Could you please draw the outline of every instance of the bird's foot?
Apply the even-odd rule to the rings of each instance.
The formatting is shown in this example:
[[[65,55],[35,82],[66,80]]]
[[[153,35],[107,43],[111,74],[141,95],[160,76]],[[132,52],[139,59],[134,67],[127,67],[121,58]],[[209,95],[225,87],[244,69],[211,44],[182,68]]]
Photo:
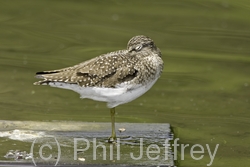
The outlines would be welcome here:
[[[116,143],[116,136],[113,137],[112,135],[110,138],[109,136],[108,142],[111,143]]]

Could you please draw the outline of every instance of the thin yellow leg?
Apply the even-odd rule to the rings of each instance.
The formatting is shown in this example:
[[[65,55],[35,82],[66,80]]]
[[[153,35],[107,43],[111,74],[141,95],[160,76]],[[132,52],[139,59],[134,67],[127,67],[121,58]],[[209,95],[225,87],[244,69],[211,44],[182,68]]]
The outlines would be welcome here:
[[[109,138],[109,142],[114,142],[116,139],[115,124],[115,108],[111,108],[110,111],[111,117],[112,131],[111,137]]]

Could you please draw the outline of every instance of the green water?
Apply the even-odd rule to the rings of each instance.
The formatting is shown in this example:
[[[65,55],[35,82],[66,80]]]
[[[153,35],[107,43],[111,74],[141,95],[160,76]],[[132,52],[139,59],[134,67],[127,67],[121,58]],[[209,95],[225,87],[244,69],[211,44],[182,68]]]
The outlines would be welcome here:
[[[250,3],[246,0],[232,1],[207,0],[169,1],[163,0],[159,1],[1,1],[0,10],[0,120],[29,120],[40,121],[63,120],[91,122],[110,122],[109,111],[104,103],[79,99],[79,95],[73,92],[44,86],[33,86],[33,82],[37,81],[34,77],[35,72],[45,70],[67,67],[104,53],[125,48],[128,41],[132,36],[143,34],[151,37],[162,51],[165,67],[161,77],[151,90],[141,97],[130,103],[117,107],[116,122],[149,123],[170,123],[174,128],[180,144],[200,144],[204,146],[209,143],[214,150],[216,144],[220,144],[213,163],[214,167],[247,166],[250,162],[250,38]],[[192,159],[189,153],[190,147],[186,147],[185,160],[179,162],[179,166],[192,167],[206,166],[210,160],[207,150],[203,159],[198,161]],[[1,149],[5,148],[1,144]]]

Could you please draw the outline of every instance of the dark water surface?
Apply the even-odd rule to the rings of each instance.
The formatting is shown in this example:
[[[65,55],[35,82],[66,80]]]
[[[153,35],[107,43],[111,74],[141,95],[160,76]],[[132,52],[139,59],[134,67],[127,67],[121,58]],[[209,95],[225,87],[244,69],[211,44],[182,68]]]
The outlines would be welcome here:
[[[110,122],[109,111],[104,103],[79,99],[79,95],[71,91],[42,86],[33,86],[35,72],[66,67],[76,64],[104,53],[125,48],[128,41],[132,36],[143,34],[152,38],[161,50],[165,64],[162,76],[149,92],[130,103],[117,107],[116,122],[145,123],[170,123],[175,129],[180,144],[201,144],[206,148],[205,144],[211,145],[212,151],[217,143],[220,144],[213,163],[214,167],[247,166],[250,162],[250,23],[250,1],[242,0],[237,1],[229,0],[200,1],[196,0],[180,1],[170,1],[161,0],[157,1],[4,1],[0,1],[0,120],[15,120],[50,121],[55,120],[93,122]],[[180,166],[196,167],[205,166],[211,161],[206,149],[204,156],[201,160],[193,160],[189,152],[191,147],[186,147],[185,152],[185,160],[179,161]],[[1,157],[11,148],[1,139]],[[200,157],[201,153],[195,156]]]

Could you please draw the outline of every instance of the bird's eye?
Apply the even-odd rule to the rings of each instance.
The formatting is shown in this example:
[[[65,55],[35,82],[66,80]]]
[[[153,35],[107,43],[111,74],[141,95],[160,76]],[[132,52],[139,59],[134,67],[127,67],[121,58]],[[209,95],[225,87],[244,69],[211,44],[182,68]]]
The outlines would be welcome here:
[[[141,45],[139,45],[135,47],[136,52],[137,51],[141,50],[143,46]]]

